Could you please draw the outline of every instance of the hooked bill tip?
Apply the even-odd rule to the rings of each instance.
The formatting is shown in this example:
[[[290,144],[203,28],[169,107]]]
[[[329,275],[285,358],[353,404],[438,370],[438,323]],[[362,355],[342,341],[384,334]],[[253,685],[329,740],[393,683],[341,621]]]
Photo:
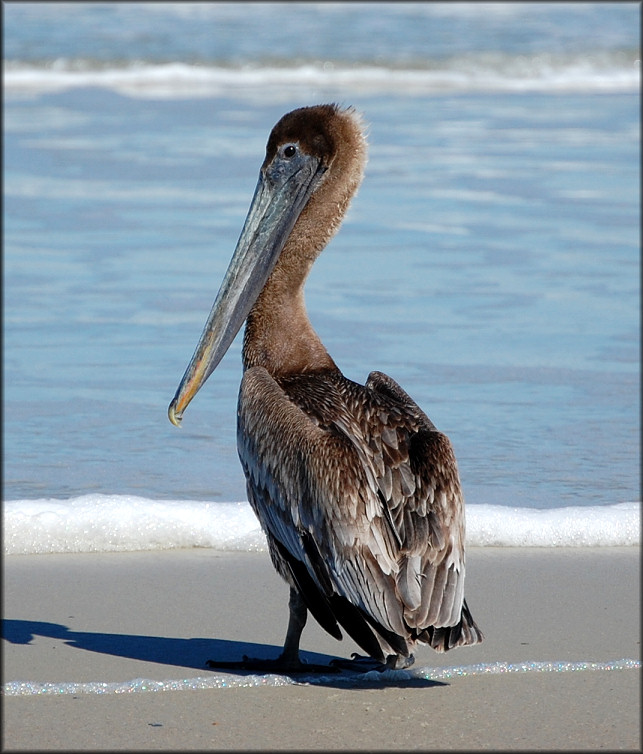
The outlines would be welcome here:
[[[180,427],[182,418],[182,414],[176,414],[176,404],[173,400],[168,409],[168,417],[171,423],[176,427]]]

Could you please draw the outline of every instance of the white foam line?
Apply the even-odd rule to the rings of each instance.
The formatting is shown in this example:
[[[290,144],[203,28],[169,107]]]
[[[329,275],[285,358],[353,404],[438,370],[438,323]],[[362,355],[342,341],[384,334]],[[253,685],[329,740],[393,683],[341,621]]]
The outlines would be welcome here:
[[[198,501],[172,501],[154,500],[128,495],[89,494],[67,500],[47,499],[4,501],[2,518],[4,554],[11,555],[46,553],[136,551],[199,547],[233,551],[265,551],[268,545],[248,502],[213,503]],[[599,506],[580,506],[550,509],[513,508],[499,505],[474,504],[467,507],[467,545],[486,547],[579,547],[636,546],[640,544],[641,510],[639,502]]]
[[[284,87],[333,87],[375,93],[404,91],[417,94],[444,91],[590,91],[638,91],[640,84],[640,65],[638,61],[629,67],[608,63],[598,67],[590,61],[580,60],[557,66],[536,60],[526,67],[507,61],[485,66],[484,61],[476,61],[431,70],[413,69],[401,70],[375,66],[349,67],[331,65],[305,64],[294,68],[246,67],[239,69],[191,65],[177,62],[160,65],[133,65],[125,69],[83,70],[68,70],[63,63],[48,69],[23,67],[3,71],[4,88],[9,91],[57,91],[80,87],[105,87],[127,95],[141,97],[187,97],[239,94],[268,88],[271,93]]]
[[[484,675],[500,675],[534,673],[559,673],[640,669],[641,661],[632,659],[623,659],[604,662],[578,661],[527,661],[519,663],[498,662],[440,668],[425,667],[407,670],[373,671],[359,675],[337,675],[305,677],[298,681],[286,676],[273,674],[241,676],[227,675],[158,681],[140,678],[124,682],[48,682],[14,681],[5,683],[2,688],[2,695],[11,696],[101,694],[105,695],[114,694],[168,691],[203,690],[267,686],[274,687],[293,685],[322,685],[329,682],[350,686],[371,685],[375,682],[385,686],[390,682],[422,680],[437,681]]]

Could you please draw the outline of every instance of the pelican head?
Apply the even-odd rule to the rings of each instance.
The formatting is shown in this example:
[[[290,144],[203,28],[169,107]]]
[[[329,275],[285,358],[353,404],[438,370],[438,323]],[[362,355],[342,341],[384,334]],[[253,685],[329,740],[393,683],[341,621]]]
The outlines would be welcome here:
[[[179,427],[185,409],[223,357],[267,282],[287,245],[303,246],[293,242],[293,231],[313,198],[323,200],[321,186],[339,184],[345,188],[337,198],[337,186],[332,190],[334,216],[319,226],[319,231],[311,233],[311,229],[304,227],[300,234],[306,236],[309,265],[338,228],[345,210],[361,179],[365,160],[365,142],[358,117],[352,109],[341,109],[333,104],[297,109],[283,116],[271,132],[255,192],[237,245],[195,351],[168,410],[169,420]]]

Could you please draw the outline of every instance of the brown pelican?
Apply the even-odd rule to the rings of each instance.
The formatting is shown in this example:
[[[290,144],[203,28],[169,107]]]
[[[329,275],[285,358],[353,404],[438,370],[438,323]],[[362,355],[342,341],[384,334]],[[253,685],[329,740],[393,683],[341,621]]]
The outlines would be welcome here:
[[[442,651],[483,640],[464,600],[464,505],[456,462],[450,442],[394,380],[380,372],[372,372],[363,386],[344,377],[310,325],[304,302],[304,284],[313,262],[336,231],[361,182],[366,160],[366,142],[359,117],[352,108],[323,105],[297,109],[283,116],[271,132],[254,196],[241,235],[195,352],[169,408],[169,419],[177,426],[188,404],[219,363],[244,321],[243,374],[238,403],[238,451],[247,481],[248,497],[266,535],[273,565],[290,586],[290,617],[284,649],[277,661],[249,661],[231,664],[243,668],[308,669],[299,659],[299,642],[308,612],[334,637],[342,639],[341,626],[368,655],[384,667],[404,667],[413,663],[412,649],[420,642]]]

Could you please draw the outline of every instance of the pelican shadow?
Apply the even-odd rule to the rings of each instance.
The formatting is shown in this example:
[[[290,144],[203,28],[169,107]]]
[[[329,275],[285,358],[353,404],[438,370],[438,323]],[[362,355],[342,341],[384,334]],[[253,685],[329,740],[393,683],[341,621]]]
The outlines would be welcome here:
[[[37,637],[56,638],[71,647],[101,654],[183,668],[191,668],[211,674],[219,672],[216,668],[207,669],[205,664],[211,658],[224,662],[240,660],[243,655],[264,658],[277,657],[281,651],[281,646],[208,638],[181,638],[82,631],[73,630],[62,624],[38,621],[3,619],[2,624],[2,637],[12,644],[28,645]],[[370,682],[358,675],[340,673],[335,677],[325,676],[314,681],[320,685],[347,688],[352,680],[357,681],[356,688],[392,686],[399,687],[424,687],[449,685],[442,682],[420,679],[389,679],[385,682],[374,681]],[[302,651],[302,660],[312,664],[329,664],[335,657],[319,653]],[[291,675],[285,672],[280,674],[302,681],[312,680],[311,676],[299,673]],[[239,670],[234,675],[257,675]]]

